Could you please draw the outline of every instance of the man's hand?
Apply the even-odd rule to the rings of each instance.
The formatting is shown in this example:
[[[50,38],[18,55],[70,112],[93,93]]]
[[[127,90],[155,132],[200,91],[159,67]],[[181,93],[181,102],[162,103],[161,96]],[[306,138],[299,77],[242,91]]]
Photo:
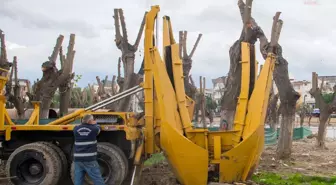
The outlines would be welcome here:
[[[100,125],[99,125],[95,123],[95,127],[96,126],[98,130],[97,135],[99,134],[101,130]]]

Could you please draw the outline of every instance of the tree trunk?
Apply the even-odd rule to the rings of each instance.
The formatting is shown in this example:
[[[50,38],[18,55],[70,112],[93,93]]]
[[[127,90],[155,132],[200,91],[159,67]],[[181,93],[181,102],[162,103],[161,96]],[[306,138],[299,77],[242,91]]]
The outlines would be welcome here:
[[[257,40],[257,37],[259,33],[259,30],[254,28],[254,24],[252,20],[251,14],[252,0],[246,0],[247,7],[242,0],[238,0],[238,5],[243,23],[243,28],[240,37],[231,47],[229,51],[230,61],[230,67],[227,79],[221,106],[221,122],[226,122],[228,125],[228,129],[233,129],[233,124],[238,97],[240,93],[241,83],[241,63],[240,65],[241,57],[241,42],[245,42],[250,43],[250,51],[253,56],[254,54],[254,45]]]
[[[41,105],[40,118],[44,119],[48,118],[49,111],[53,96],[54,96],[57,89],[63,84],[69,80],[70,81],[73,76],[71,73],[75,52],[74,50],[74,41],[75,35],[71,33],[70,37],[68,49],[66,57],[62,55],[62,60],[61,65],[62,67],[60,71],[56,67],[56,63],[57,55],[61,49],[62,42],[64,37],[61,34],[58,38],[55,46],[51,56],[49,57],[49,61],[44,62],[42,65],[43,76],[42,76],[41,80],[36,83],[36,89],[35,87],[34,97],[36,101],[42,101]],[[70,101],[69,99],[66,101]],[[64,101],[63,103],[64,106]]]
[[[278,111],[277,108],[277,104],[279,97],[279,95],[277,94],[273,95],[275,94],[271,93],[272,95],[270,96],[270,100],[268,106],[267,115],[267,119],[265,120],[269,121],[270,128],[273,128],[271,129],[276,130],[277,128],[277,123],[278,123],[277,119],[277,115]]]
[[[271,51],[276,54],[277,59],[273,75],[276,86],[277,86],[281,104],[281,109],[280,111],[282,116],[279,139],[277,151],[277,157],[283,159],[288,158],[291,154],[292,138],[292,134],[293,130],[289,130],[287,129],[292,128],[295,122],[295,118],[296,102],[300,96],[294,89],[290,81],[288,71],[288,64],[287,60],[283,57],[282,52],[282,48],[277,41],[279,38],[280,31],[282,27],[282,19],[277,22],[279,23],[273,22],[271,42],[267,42],[269,41],[259,26],[259,29],[258,37],[260,41],[260,50],[262,55],[265,60],[269,51]],[[277,12],[273,20],[279,19],[280,13],[281,12]],[[273,42],[276,41],[276,43]]]
[[[114,9],[115,36],[115,42],[118,49],[122,52],[122,56],[118,63],[118,77],[117,81],[120,88],[120,93],[128,89],[133,87],[139,83],[140,75],[134,73],[135,52],[137,51],[144,28],[145,24],[145,19],[147,12],[145,14],[142,21],[135,43],[131,45],[128,40],[128,36],[126,27],[125,20],[122,9]],[[131,97],[127,97],[120,100],[116,106],[116,111],[129,111],[130,107]],[[124,71],[124,76],[123,79],[120,75],[121,62],[122,60]],[[121,26],[121,32],[120,29],[120,24]]]
[[[300,127],[302,128],[304,123],[305,115],[304,114],[300,114]]]
[[[288,104],[282,106],[282,110],[281,111],[283,116],[280,123],[280,131],[278,143],[277,148],[277,157],[280,159],[286,159],[290,157],[292,152],[292,148],[293,128],[293,124],[295,120],[295,109],[292,109]]]
[[[0,67],[9,70],[11,66],[12,67],[9,79],[6,84],[5,89],[6,89],[6,93],[5,95],[9,102],[12,103],[17,111],[18,116],[19,120],[24,118],[25,108],[25,99],[22,97],[20,83],[19,85],[18,79],[18,75],[17,58],[15,55],[13,58],[13,63],[9,63],[7,58],[7,54],[5,40],[5,36],[0,29],[1,54],[0,57]],[[13,85],[13,74],[14,76],[14,88]],[[8,74],[3,74],[3,75],[7,75]],[[2,76],[2,72],[0,72]]]
[[[191,98],[195,100],[196,96],[195,97],[197,89],[195,85],[191,82],[190,77],[190,73],[192,66],[193,61],[192,58],[195,52],[200,40],[202,36],[202,34],[199,34],[197,39],[193,47],[192,51],[188,54],[187,49],[187,31],[180,31],[179,34],[180,55],[181,60],[182,58],[183,68],[184,81],[185,91],[186,95]]]
[[[241,83],[241,66],[239,62],[240,62],[241,58],[241,43],[243,40],[243,33],[245,32],[242,32],[241,38],[234,43],[231,47],[229,51],[230,59],[230,67],[228,75],[226,81],[226,85],[224,90],[224,94],[222,100],[223,100],[221,106],[221,121],[222,123],[224,119],[228,124],[227,130],[228,129],[232,129],[235,112],[236,107],[237,103],[237,99],[239,95],[240,91]]]
[[[320,115],[319,121],[320,121],[318,129],[317,140],[317,147],[324,149],[326,149],[325,141],[327,125],[327,122],[330,116],[330,113],[326,112],[321,112]]]
[[[320,121],[318,130],[317,139],[317,147],[321,148],[322,149],[326,149],[325,140],[326,134],[327,122],[330,116],[336,109],[336,86],[333,87],[334,92],[333,95],[332,102],[326,103],[323,97],[322,91],[323,89],[324,81],[324,77],[320,86],[319,88],[317,82],[318,81],[318,77],[317,73],[313,72],[312,75],[312,89],[310,90],[310,94],[314,97],[316,106],[320,109],[320,113],[319,120]]]
[[[5,35],[1,29],[0,30],[0,45],[1,43],[0,47],[1,45],[0,52],[0,67],[4,69],[9,70],[11,66],[12,68],[12,63],[9,62],[7,57],[6,46],[5,39]],[[2,76],[6,74],[5,72],[0,72],[0,73]]]
[[[66,79],[62,82],[61,82],[59,86],[60,96],[60,116],[63,116],[67,114],[69,109],[71,93],[72,86],[71,81],[74,77],[73,69],[74,53],[75,38],[75,34],[71,34],[70,36],[68,48],[67,56],[65,57],[62,52],[62,48],[60,48],[60,55],[61,67],[62,69],[66,67],[69,68],[68,74],[64,74]]]

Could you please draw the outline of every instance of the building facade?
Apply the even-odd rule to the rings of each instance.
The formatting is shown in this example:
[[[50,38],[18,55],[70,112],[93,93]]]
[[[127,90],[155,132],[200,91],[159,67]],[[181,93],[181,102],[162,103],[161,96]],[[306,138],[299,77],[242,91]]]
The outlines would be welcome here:
[[[216,103],[218,105],[217,108],[216,112],[219,112],[221,109],[221,100],[224,94],[224,92],[226,80],[227,77],[226,76],[222,76],[215,79],[212,79],[213,87],[213,93],[212,97],[213,99]]]

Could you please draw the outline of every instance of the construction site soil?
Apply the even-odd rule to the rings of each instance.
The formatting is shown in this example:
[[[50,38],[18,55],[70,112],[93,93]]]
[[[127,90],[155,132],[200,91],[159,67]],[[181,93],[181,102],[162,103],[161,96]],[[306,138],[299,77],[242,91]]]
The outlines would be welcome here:
[[[285,161],[276,159],[276,145],[272,146],[266,146],[261,158],[259,166],[255,173],[272,172],[283,175],[287,175],[295,173],[299,173],[304,175],[313,176],[326,176],[324,177],[336,176],[336,141],[332,140],[329,140],[325,143],[328,149],[324,150],[319,149],[315,147],[315,139],[306,139],[302,140],[293,142],[292,155],[290,159]],[[178,185],[175,178],[168,165],[164,160],[163,162],[145,168],[143,172],[143,185]],[[256,184],[251,182],[246,184]],[[213,183],[213,185],[218,184],[219,183]],[[236,183],[239,184],[243,184],[245,183]]]
[[[293,142],[292,157],[288,160],[284,161],[276,159],[276,146],[265,146],[265,149],[261,157],[259,167],[255,173],[272,172],[284,175],[289,174],[298,173],[306,175],[323,176],[336,176],[336,141],[328,140],[325,145],[329,148],[325,150],[317,149],[315,146],[315,139],[305,139],[303,140]],[[142,175],[143,177],[142,181],[142,185],[179,185],[167,162],[163,160],[150,166],[146,166],[143,171]],[[0,184],[3,185],[8,184],[5,177],[4,168],[4,164],[2,163],[0,171]],[[211,183],[214,185],[220,184],[218,183]],[[250,184],[256,184],[254,183],[247,183]]]

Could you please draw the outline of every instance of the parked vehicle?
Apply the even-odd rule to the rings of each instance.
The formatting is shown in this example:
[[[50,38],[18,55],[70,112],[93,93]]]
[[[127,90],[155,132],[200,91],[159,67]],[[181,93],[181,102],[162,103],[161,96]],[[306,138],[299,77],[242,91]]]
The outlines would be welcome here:
[[[315,108],[315,110],[314,108],[311,114],[313,117],[319,117],[320,115],[320,109],[319,108]]]

